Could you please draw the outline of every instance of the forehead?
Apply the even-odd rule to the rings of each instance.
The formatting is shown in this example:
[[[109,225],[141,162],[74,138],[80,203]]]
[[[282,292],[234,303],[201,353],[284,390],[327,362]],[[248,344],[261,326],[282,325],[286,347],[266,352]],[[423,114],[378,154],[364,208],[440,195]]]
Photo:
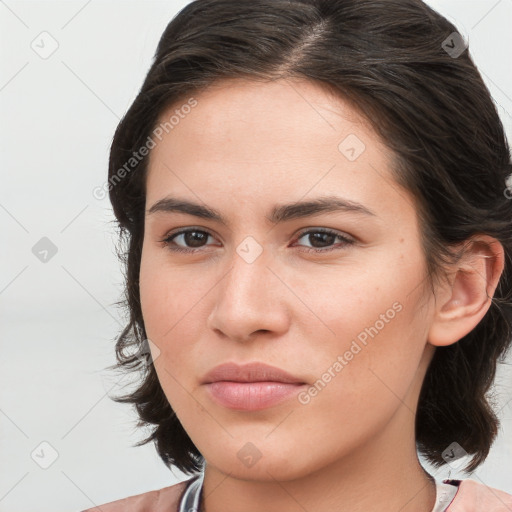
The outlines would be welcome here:
[[[390,213],[399,206],[395,197],[399,188],[391,175],[392,154],[362,116],[348,103],[317,83],[301,80],[278,80],[270,82],[257,82],[237,79],[221,82],[193,95],[194,108],[182,108],[191,102],[186,98],[166,110],[160,117],[161,127],[174,115],[174,121],[151,152],[148,169],[147,190],[147,205],[152,204],[167,192],[219,205],[227,199],[254,205],[263,201],[281,204],[284,194],[289,199],[298,200],[309,193],[328,194],[342,191],[347,198],[364,203],[384,203],[382,191],[389,188],[388,200]]]
[[[264,149],[268,151],[275,147],[276,152],[284,152],[283,143],[291,149],[301,148],[304,140],[315,146],[322,142],[327,151],[346,129],[357,131],[362,138],[377,139],[369,123],[339,95],[335,95],[327,85],[302,79],[282,79],[266,82],[241,79],[231,79],[215,82],[207,89],[193,95],[197,105],[190,110],[186,105],[189,98],[183,98],[163,112],[159,121],[162,126],[174,116],[173,133],[187,130],[187,137],[194,135],[196,144],[202,147],[207,145],[214,146],[217,153],[238,141],[242,142],[251,150],[251,139],[256,147],[263,142],[269,142]],[[246,158],[266,156],[260,152],[256,155],[246,151]],[[176,115],[183,109],[189,112],[178,119]]]

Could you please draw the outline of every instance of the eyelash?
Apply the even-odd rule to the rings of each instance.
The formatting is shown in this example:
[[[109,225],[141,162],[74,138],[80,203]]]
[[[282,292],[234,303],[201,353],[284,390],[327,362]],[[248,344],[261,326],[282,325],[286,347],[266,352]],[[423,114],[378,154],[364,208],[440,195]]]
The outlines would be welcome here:
[[[303,231],[298,235],[297,240],[309,234],[318,233],[332,235],[341,240],[342,240],[342,247],[336,247],[325,249],[307,248],[301,252],[315,253],[321,253],[330,252],[334,250],[341,249],[347,246],[351,246],[355,243],[352,239],[342,235],[335,231],[323,228],[318,228],[314,229],[310,229]],[[187,228],[171,234],[164,239],[160,241],[166,247],[173,252],[190,253],[195,253],[201,251],[203,248],[190,249],[186,249],[176,245],[173,241],[173,239],[182,234],[193,232],[205,233],[210,236],[214,236],[209,232],[202,229],[191,228]]]

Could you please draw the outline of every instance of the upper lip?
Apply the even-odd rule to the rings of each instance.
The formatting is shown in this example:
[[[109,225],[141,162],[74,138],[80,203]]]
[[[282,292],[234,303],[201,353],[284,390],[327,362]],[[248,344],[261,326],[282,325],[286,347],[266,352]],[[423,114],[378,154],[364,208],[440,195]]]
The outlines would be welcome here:
[[[204,376],[202,383],[205,384],[218,381],[253,382],[273,381],[277,382],[299,384],[305,384],[302,380],[279,368],[275,367],[259,362],[255,362],[243,365],[239,365],[233,362],[228,362],[215,367]]]

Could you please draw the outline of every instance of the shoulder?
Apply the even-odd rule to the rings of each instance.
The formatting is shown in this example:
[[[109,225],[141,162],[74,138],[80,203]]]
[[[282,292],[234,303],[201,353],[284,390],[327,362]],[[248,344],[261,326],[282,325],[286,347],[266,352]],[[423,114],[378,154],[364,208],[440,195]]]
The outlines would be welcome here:
[[[81,512],[178,512],[178,508],[183,494],[186,488],[192,479],[189,479],[182,482],[157,490],[151,491],[141,494],[128,497],[104,504],[93,507]]]
[[[512,495],[473,480],[467,479],[460,482],[458,490],[453,500],[447,510],[447,512],[508,512],[512,510]]]

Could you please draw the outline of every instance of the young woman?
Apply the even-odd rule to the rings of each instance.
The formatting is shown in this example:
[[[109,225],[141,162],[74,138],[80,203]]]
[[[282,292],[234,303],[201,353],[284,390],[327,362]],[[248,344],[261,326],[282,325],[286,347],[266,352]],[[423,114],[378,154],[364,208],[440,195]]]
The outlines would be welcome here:
[[[88,510],[117,511],[294,512],[303,511],[455,512],[512,510],[512,496],[474,481],[437,481],[419,464],[419,452],[435,466],[466,459],[468,471],[483,463],[497,432],[498,419],[486,399],[499,360],[511,344],[512,213],[510,151],[493,101],[454,26],[419,0],[196,0],[183,9],[165,30],[143,87],[116,131],[110,154],[109,194],[126,249],[126,301],[131,320],[116,344],[120,369],[142,372],[141,385],[134,393],[116,400],[135,404],[142,424],[155,425],[151,436],[163,461],[194,477],[183,483]]]

